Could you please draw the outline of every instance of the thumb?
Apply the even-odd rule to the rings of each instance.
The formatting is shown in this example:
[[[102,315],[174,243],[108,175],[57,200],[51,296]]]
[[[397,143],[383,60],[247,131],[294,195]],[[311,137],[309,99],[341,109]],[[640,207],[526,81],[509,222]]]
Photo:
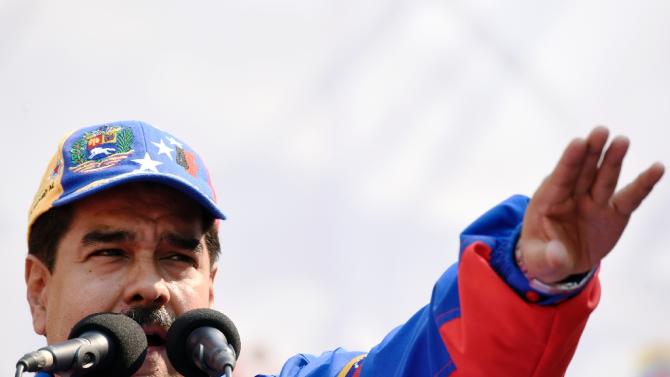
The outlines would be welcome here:
[[[526,274],[529,279],[538,279],[544,283],[551,284],[560,281],[569,276],[573,265],[572,260],[564,244],[558,240],[551,240],[547,242],[539,240],[527,240],[529,241],[519,242],[517,253],[517,261]]]

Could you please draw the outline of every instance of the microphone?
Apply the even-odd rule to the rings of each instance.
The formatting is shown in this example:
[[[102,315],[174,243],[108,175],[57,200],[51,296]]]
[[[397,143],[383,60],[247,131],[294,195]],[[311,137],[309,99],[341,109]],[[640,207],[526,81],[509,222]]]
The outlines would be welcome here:
[[[98,313],[87,316],[75,325],[71,331],[67,341],[47,346],[25,355],[17,362],[16,371],[16,377],[20,376],[24,372],[36,372],[40,371],[57,372],[62,376],[84,376],[93,374],[101,377],[130,376],[138,370],[144,361],[148,345],[146,335],[139,324],[125,315],[116,313]]]
[[[196,309],[187,312],[177,318],[168,331],[166,342],[167,355],[173,367],[184,376],[195,377],[219,377],[223,375],[230,377],[235,366],[236,360],[240,352],[240,338],[236,327],[228,317],[217,311],[210,309]]]

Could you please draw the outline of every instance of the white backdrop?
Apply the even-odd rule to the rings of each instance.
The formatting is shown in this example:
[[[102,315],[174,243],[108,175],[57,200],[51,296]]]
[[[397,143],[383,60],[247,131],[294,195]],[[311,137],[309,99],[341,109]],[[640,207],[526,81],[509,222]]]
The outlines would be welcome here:
[[[0,189],[1,230],[5,262],[0,265],[0,278],[6,297],[2,313],[1,374],[9,376],[18,357],[44,343],[33,333],[23,284],[26,212],[41,174],[62,133],[70,129],[113,120],[140,119],[175,133],[197,149],[208,163],[227,219],[222,226],[223,257],[217,283],[217,308],[231,315],[242,333],[243,351],[238,377],[278,371],[284,359],[298,352],[317,353],[337,347],[367,350],[428,301],[434,280],[456,259],[458,232],[485,210],[513,193],[531,194],[572,137],[585,135],[594,124],[605,124],[633,140],[623,174],[627,181],[656,159],[669,164],[670,78],[670,2],[659,0],[616,1],[594,0],[547,2],[529,1],[381,0],[124,1],[116,2],[0,0],[0,119],[4,175]],[[602,264],[603,297],[585,332],[567,376],[636,376],[636,360],[648,345],[670,341],[668,292],[670,180],[666,177],[634,218],[614,253]]]

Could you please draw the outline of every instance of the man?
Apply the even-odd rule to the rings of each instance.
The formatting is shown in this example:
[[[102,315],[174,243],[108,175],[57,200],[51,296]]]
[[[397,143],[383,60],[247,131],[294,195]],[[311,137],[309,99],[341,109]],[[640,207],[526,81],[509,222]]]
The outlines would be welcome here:
[[[665,172],[662,164],[654,164],[618,193],[615,189],[629,141],[624,137],[615,138],[606,149],[608,130],[596,127],[586,139],[576,139],[568,145],[554,170],[544,181],[531,200],[518,196],[508,199],[468,227],[463,233],[460,262],[446,271],[436,284],[431,302],[404,325],[396,329],[368,353],[337,350],[317,356],[298,355],[286,362],[280,376],[561,376],[567,367],[587,318],[600,297],[596,273],[600,261],[612,250],[632,214]],[[137,376],[177,376],[166,357],[163,340],[172,320],[189,309],[212,306],[219,248],[217,235],[218,219],[225,218],[215,203],[215,195],[202,160],[191,148],[172,135],[141,122],[118,122],[81,129],[65,137],[48,167],[29,214],[29,249],[25,272],[28,299],[36,333],[46,336],[48,344],[64,341],[73,325],[88,314],[99,312],[124,312],[143,325],[149,341],[148,355]]]

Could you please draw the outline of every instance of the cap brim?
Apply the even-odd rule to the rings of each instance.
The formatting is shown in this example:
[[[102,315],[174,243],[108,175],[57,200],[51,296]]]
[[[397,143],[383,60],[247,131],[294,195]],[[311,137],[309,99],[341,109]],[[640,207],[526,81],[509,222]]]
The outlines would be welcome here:
[[[218,208],[217,204],[208,197],[192,184],[179,176],[163,172],[159,173],[147,172],[130,172],[97,181],[89,185],[79,189],[69,194],[63,195],[52,203],[53,207],[65,205],[95,194],[101,191],[129,183],[136,182],[153,182],[166,185],[179,191],[197,202],[215,218],[222,220],[226,218],[222,211]]]

